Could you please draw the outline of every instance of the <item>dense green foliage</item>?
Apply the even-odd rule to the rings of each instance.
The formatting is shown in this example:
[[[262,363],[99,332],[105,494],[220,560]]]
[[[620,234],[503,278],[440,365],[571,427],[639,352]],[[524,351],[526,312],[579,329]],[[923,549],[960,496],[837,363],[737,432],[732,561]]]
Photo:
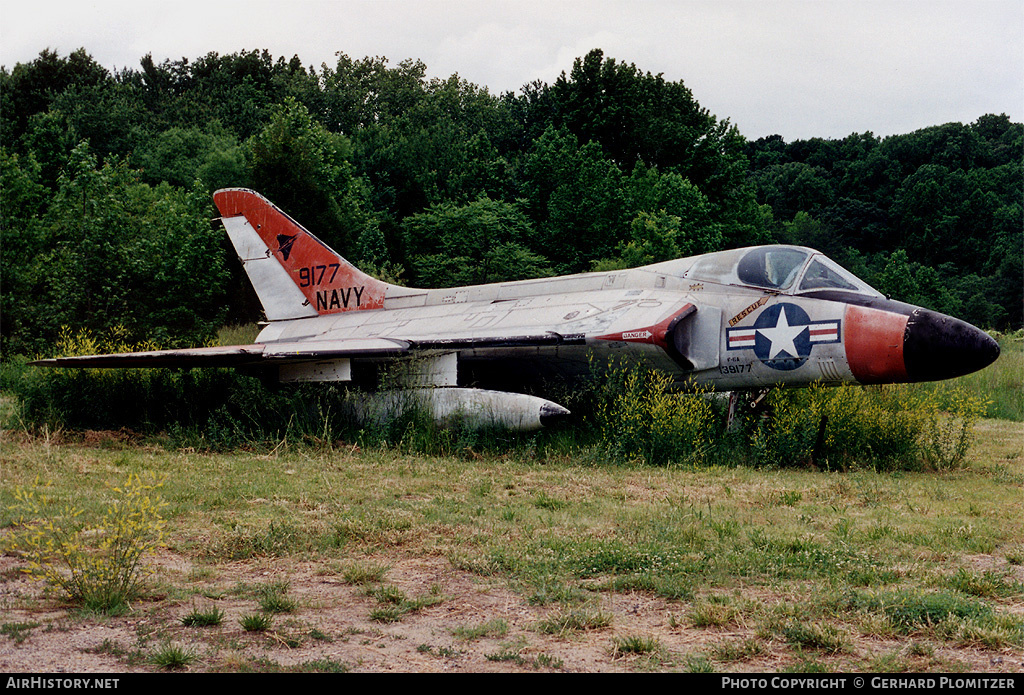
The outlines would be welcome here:
[[[0,330],[5,354],[50,352],[61,327],[125,330],[127,339],[165,346],[208,341],[221,324],[259,320],[259,307],[218,226],[210,194],[218,187],[249,186],[260,191],[345,255],[365,267],[412,285],[435,286],[629,266],[718,249],[774,241],[798,242],[822,249],[885,292],[997,329],[1022,325],[1022,161],[1024,129],[1004,116],[986,115],[969,125],[949,124],[886,139],[858,133],[844,139],[785,142],[777,136],[747,143],[734,125],[703,110],[687,87],[591,51],[552,84],[530,83],[519,92],[495,95],[456,76],[428,79],[423,62],[339,56],[336,64],[316,69],[260,51],[156,63],[147,55],[137,68],[110,73],[81,49],[63,57],[47,49],[31,62],[0,70],[0,226],[3,270]]]

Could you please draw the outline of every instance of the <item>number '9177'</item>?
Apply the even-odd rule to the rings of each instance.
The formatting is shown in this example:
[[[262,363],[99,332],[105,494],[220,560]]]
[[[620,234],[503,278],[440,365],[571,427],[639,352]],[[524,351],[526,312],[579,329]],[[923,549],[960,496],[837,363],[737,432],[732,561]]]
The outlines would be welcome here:
[[[337,262],[326,265],[304,266],[299,269],[299,273],[300,287],[306,287],[324,284],[331,284],[334,280],[340,266]]]

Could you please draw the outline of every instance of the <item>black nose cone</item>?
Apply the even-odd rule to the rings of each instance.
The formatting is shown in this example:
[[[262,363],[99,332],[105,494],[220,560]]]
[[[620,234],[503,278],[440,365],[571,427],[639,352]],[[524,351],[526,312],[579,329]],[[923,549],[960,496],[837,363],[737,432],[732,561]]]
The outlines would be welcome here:
[[[996,360],[1000,352],[999,344],[985,332],[965,322],[940,313],[924,309],[916,309],[909,316],[904,338],[904,361],[910,381],[933,381],[957,377],[982,369]]]

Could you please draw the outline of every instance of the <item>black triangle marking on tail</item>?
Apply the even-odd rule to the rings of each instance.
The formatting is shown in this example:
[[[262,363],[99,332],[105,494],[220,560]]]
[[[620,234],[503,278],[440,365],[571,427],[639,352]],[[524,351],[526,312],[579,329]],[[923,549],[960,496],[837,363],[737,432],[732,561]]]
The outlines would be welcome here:
[[[277,241],[279,245],[278,251],[282,256],[283,260],[287,261],[290,255],[292,247],[297,236],[298,235],[277,235]]]

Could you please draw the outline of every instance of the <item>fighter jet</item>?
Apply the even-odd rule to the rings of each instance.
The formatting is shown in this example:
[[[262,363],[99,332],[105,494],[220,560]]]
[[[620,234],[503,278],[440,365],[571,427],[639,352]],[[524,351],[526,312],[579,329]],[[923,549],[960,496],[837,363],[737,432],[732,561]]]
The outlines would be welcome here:
[[[55,367],[233,367],[258,372],[282,382],[345,382],[367,389],[367,399],[389,408],[408,396],[425,405],[440,421],[459,416],[473,424],[492,423],[519,430],[534,430],[569,413],[560,404],[525,392],[554,378],[572,381],[592,374],[592,365],[615,361],[668,373],[680,390],[692,384],[730,392],[819,383],[881,384],[949,379],[984,368],[998,358],[999,346],[987,333],[958,319],[887,298],[819,252],[800,246],[774,245],[727,250],[630,269],[442,289],[415,289],[387,283],[362,272],[265,198],[249,189],[219,189],[213,196],[226,231],[263,306],[267,321],[254,344],[47,359],[33,364]]]

